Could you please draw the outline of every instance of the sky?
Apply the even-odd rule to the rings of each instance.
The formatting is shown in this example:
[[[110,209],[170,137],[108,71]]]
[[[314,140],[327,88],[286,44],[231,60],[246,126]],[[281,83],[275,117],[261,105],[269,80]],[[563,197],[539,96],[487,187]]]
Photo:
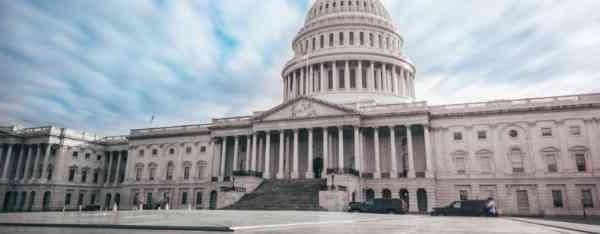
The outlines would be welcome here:
[[[292,57],[291,41],[304,22],[306,13],[314,0],[151,0],[57,1],[21,0],[0,2],[0,125],[20,125],[26,127],[53,125],[108,135],[128,134],[129,129],[207,123],[213,118],[249,115],[253,112],[268,109],[282,102],[280,73],[286,61]],[[597,0],[383,0],[405,42],[404,52],[416,65],[416,97],[432,105],[600,92],[600,4]]]

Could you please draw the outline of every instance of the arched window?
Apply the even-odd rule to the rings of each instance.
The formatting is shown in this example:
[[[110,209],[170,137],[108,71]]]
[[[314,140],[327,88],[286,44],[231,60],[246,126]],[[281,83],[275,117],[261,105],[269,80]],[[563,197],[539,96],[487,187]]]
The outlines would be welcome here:
[[[196,175],[198,179],[203,179],[204,177],[207,165],[207,162],[205,161],[198,161],[196,164]]]
[[[559,150],[556,148],[552,147],[543,148],[541,152],[543,160],[545,161],[546,165],[547,172],[552,173],[558,172],[558,160]]]
[[[137,165],[136,163],[135,170],[135,180],[137,181],[141,181],[141,180],[143,173],[144,165],[142,163],[138,163]]]
[[[509,154],[509,158],[511,162],[512,168],[513,173],[524,173],[524,161],[523,154],[520,148],[516,147],[512,148],[511,147]]]
[[[577,172],[586,172],[588,168],[587,161],[588,153],[588,149],[585,147],[581,146],[577,146],[570,149],[571,154],[575,161],[576,167]]]
[[[156,177],[157,166],[158,165],[154,163],[150,163],[148,167],[149,167],[148,173],[148,177],[150,181],[154,181]]]
[[[467,170],[467,153],[464,151],[457,151],[452,154],[455,166],[455,169],[457,174],[466,174]]]
[[[174,167],[174,163],[171,161],[169,161],[167,165],[166,178],[166,180],[173,180]]]
[[[75,175],[77,171],[77,167],[75,166],[71,166],[69,169],[68,180],[69,182],[73,182],[75,177]]]
[[[382,192],[382,198],[385,199],[391,199],[391,191],[388,189],[383,189]]]
[[[81,183],[86,183],[87,181],[87,177],[89,169],[90,168],[84,168],[82,169],[81,178]]]
[[[486,174],[492,173],[494,171],[493,162],[493,155],[491,151],[487,150],[481,150],[476,153],[478,159],[480,163],[480,167],[481,173]]]
[[[183,163],[183,179],[185,180],[189,180],[190,178],[191,171],[192,165],[192,163],[188,161],[187,161]]]

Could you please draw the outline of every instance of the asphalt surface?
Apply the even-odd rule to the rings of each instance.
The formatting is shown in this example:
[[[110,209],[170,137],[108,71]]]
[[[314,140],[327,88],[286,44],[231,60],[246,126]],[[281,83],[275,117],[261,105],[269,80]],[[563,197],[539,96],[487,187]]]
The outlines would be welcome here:
[[[412,215],[391,215],[357,214],[326,212],[308,212],[286,211],[277,212],[245,211],[145,211],[141,212],[95,213],[40,213],[6,214],[0,215],[0,223],[6,223],[0,227],[0,233],[44,233],[53,234],[98,233],[115,233],[142,234],[165,233],[265,233],[311,234],[324,233],[330,234],[343,233],[391,234],[396,233],[516,233],[524,234],[536,233],[587,233],[577,231],[505,218],[463,217],[436,217]],[[192,228],[199,226],[210,227],[228,227],[222,231],[199,231]],[[14,223],[44,225],[69,225],[62,227],[32,226],[13,226],[7,223]],[[184,227],[178,230],[169,230],[167,226]],[[75,227],[79,225],[93,225],[86,227]],[[136,225],[150,228],[138,229]],[[153,231],[152,226],[162,228]],[[191,229],[185,231],[186,226]],[[127,228],[123,229],[124,224]]]

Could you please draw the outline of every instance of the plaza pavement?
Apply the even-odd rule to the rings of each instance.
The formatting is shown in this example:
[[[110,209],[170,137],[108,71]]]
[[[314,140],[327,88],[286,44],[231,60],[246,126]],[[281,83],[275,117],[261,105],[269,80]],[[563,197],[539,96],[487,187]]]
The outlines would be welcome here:
[[[324,212],[276,211],[210,211],[206,210],[194,211],[170,210],[172,211],[123,211],[117,212],[17,213],[0,214],[0,233],[37,233],[60,234],[83,233],[121,233],[142,234],[165,233],[225,233],[229,232],[242,233],[303,233],[315,234],[320,233],[334,234],[339,233],[366,233],[370,234],[417,233],[521,233],[525,234],[542,233],[600,233],[600,226],[594,225],[588,225],[582,230],[578,224],[571,224],[562,222],[542,223],[534,219],[500,218],[466,217],[434,217],[414,215],[391,215]],[[201,230],[207,232],[195,232]]]

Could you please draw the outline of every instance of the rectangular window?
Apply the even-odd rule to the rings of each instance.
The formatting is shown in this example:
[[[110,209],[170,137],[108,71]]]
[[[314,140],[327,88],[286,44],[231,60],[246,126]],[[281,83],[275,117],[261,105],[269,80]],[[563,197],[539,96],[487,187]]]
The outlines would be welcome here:
[[[78,156],[78,152],[76,151],[72,153],[72,157],[76,159],[77,159]]]
[[[71,193],[67,193],[65,196],[65,200],[64,202],[65,206],[67,206],[71,204]]]
[[[569,130],[570,134],[570,135],[575,136],[580,136],[581,134],[581,130],[579,126],[571,126]]]
[[[543,128],[541,129],[542,135],[542,136],[549,137],[551,137],[553,135],[552,130],[551,128]]]
[[[479,140],[483,140],[487,139],[487,132],[485,131],[478,131],[477,134]]]
[[[466,190],[460,190],[459,193],[459,198],[461,201],[468,200],[468,191]]]
[[[330,70],[328,72],[328,89],[331,90],[333,89],[333,72],[334,71]]]
[[[588,189],[589,190],[582,190],[582,204],[584,208],[593,208],[594,206],[593,202],[592,191]]]
[[[558,171],[557,168],[557,166],[556,155],[552,153],[548,153],[550,154],[546,154],[546,159],[548,164],[547,167],[548,172],[549,172],[553,173]]]
[[[71,182],[75,181],[74,180],[75,173],[75,169],[73,168],[72,167],[69,171],[68,181]]]
[[[185,167],[184,170],[184,180],[188,180],[190,176],[190,173],[191,167],[187,166],[189,167]]]
[[[81,182],[84,183],[87,181],[87,170],[84,170],[82,173]]]
[[[457,141],[461,141],[463,140],[462,133],[458,132],[455,132],[453,136],[454,140]]]
[[[98,178],[99,176],[97,171],[95,171],[93,175],[93,183],[96,183],[94,184],[98,183]]]
[[[190,147],[186,147],[186,153],[189,154],[192,152],[192,148]]]
[[[152,155],[157,155],[158,153],[157,149],[153,149],[152,151]]]
[[[342,47],[344,44],[344,34],[345,33],[341,32],[339,34],[339,43]]]
[[[144,150],[139,150],[139,155],[140,157],[144,156]]]
[[[84,195],[83,193],[80,193],[78,199],[77,203],[78,207],[79,205],[83,205]]]
[[[578,172],[585,172],[586,170],[586,163],[585,154],[583,153],[576,153],[575,156],[576,164]]]
[[[350,72],[350,88],[354,89],[355,87],[356,89],[356,71],[355,69],[351,69]]]
[[[312,40],[312,50],[314,51],[316,48],[316,38],[313,37]]]
[[[86,153],[85,155],[85,159],[88,160],[90,159],[91,155],[90,153]]]
[[[196,192],[196,199],[195,204],[197,205],[201,205],[202,203],[202,192],[198,192],[200,191]]]
[[[100,161],[102,157],[101,155],[97,155],[97,161]]]
[[[563,207],[563,203],[562,192],[561,190],[552,190],[553,206],[556,208],[561,208]]]
[[[91,195],[90,200],[90,204],[93,205],[95,204],[96,198],[96,194],[94,193],[92,194]]]
[[[333,47],[334,45],[334,35],[335,34],[331,33],[329,35],[329,47]]]
[[[343,89],[345,88],[345,70],[343,69],[339,69],[338,72],[338,88]]]
[[[349,43],[350,45],[354,45],[354,32],[349,32]]]
[[[371,34],[369,34],[369,39],[371,48],[372,47],[374,47],[374,36],[371,32]]]
[[[320,47],[321,49],[324,48],[324,43],[325,39],[324,41],[324,35],[321,35],[320,38]]]
[[[482,157],[481,158],[481,165],[482,173],[491,173],[492,171],[491,161],[490,157],[486,156]]]
[[[149,180],[153,181],[155,177],[156,169],[157,168],[150,168],[149,171]]]
[[[458,157],[454,160],[456,161],[456,166],[457,174],[466,174],[466,165],[465,158],[463,157]]]
[[[143,168],[139,167],[137,167],[136,170],[136,181],[140,181],[142,176],[142,172]]]
[[[359,39],[361,47],[362,46],[364,46],[365,42],[364,44],[365,40],[364,42],[364,32],[360,32],[359,35]]]
[[[206,147],[205,146],[201,146],[200,151],[200,152],[204,153],[206,151]]]
[[[181,203],[182,205],[186,205],[188,202],[188,192],[182,192]]]

